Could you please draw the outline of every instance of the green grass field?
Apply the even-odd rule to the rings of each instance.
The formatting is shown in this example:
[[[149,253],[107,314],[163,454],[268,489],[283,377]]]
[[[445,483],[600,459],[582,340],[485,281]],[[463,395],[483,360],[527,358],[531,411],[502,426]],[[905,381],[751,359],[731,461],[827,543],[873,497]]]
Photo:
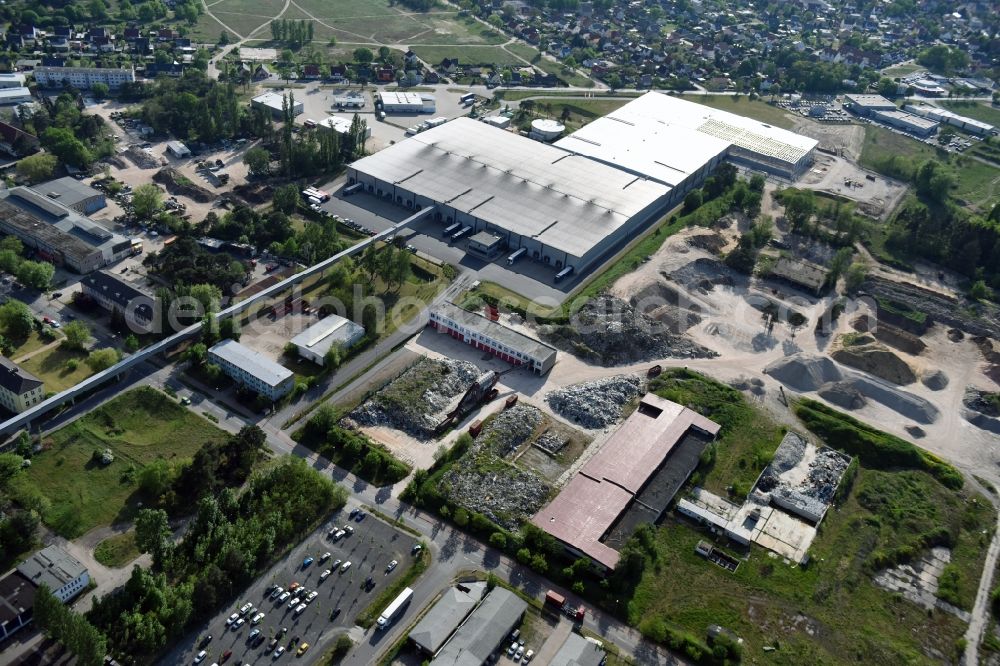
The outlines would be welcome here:
[[[35,355],[21,364],[24,368],[44,381],[46,392],[59,392],[74,386],[94,373],[86,362],[87,354],[82,352],[66,350],[57,346]],[[75,370],[71,370],[66,364],[72,360],[76,360],[77,366]]]
[[[158,459],[176,463],[189,459],[206,441],[224,439],[227,434],[208,421],[184,408],[163,393],[147,386],[125,393],[51,435],[43,442],[47,450],[32,458],[32,466],[15,480],[20,492],[44,497],[49,507],[43,514],[43,520],[59,534],[71,539],[98,526],[130,519],[136,513],[140,499],[136,484],[137,472],[142,466]],[[94,452],[110,448],[115,456],[114,462],[106,466],[92,460]]]
[[[692,94],[682,96],[685,100],[699,103],[736,114],[752,118],[779,127],[790,129],[794,126],[793,117],[780,108],[759,100],[752,101],[745,95],[734,96],[728,95],[707,95]]]
[[[964,157],[958,157],[954,161],[958,176],[956,180],[956,187],[953,192],[954,196],[963,201],[969,207],[978,210],[983,213],[988,213],[995,202],[1000,201],[1000,168]]]
[[[631,100],[599,97],[587,99],[568,99],[556,97],[540,97],[534,99],[535,107],[535,114],[562,120],[564,109],[570,114],[565,123],[569,131],[577,129],[597,118],[608,114],[618,109]]]
[[[125,533],[112,536],[99,543],[94,551],[94,557],[100,563],[111,568],[121,568],[136,559],[140,554],[135,542],[135,531],[130,531]]]
[[[923,554],[922,537],[946,534],[952,549],[952,569],[958,574],[948,595],[958,607],[971,609],[997,514],[987,499],[967,490],[952,490],[926,470],[888,466],[880,468],[858,461],[856,477],[845,477],[838,506],[827,513],[810,550],[810,563],[800,566],[785,562],[754,545],[733,574],[694,554],[695,544],[706,539],[736,555],[731,546],[687,522],[668,519],[654,534],[643,573],[627,604],[628,619],[648,636],[669,643],[671,635],[687,635],[704,644],[708,626],[719,624],[744,639],[743,663],[816,664],[885,663],[924,664],[954,659],[966,624],[949,613],[924,608],[875,586],[871,576],[888,562],[904,562]],[[696,472],[710,489],[756,476],[770,458],[771,442],[782,433],[773,425],[747,424],[747,418],[769,424],[771,420],[728,387],[687,371],[670,371],[651,387],[660,395],[681,401],[724,425],[713,467]]]
[[[917,71],[924,70],[924,67],[915,63],[908,63],[890,67],[881,71],[882,75],[891,78],[904,77]]]
[[[892,131],[874,124],[866,124],[865,129],[865,136],[861,155],[859,160],[862,166],[878,171],[880,161],[889,156],[898,155],[911,162],[918,163],[931,158],[942,158],[942,152],[931,146],[904,135]]]
[[[16,360],[50,343],[50,341],[42,339],[38,332],[33,330],[26,339],[15,339],[7,338],[15,345],[15,349],[11,356],[12,359]],[[59,338],[63,337],[59,333]]]
[[[526,64],[515,56],[498,46],[463,45],[459,46],[430,46],[415,44],[412,48],[422,60],[434,64],[440,63],[444,58],[458,58],[460,63],[476,65],[519,66],[526,66]]]
[[[504,46],[507,50],[529,62],[548,74],[552,74],[560,78],[570,85],[577,87],[594,87],[594,82],[590,79],[575,72],[564,72],[561,64],[543,57],[537,48],[525,43],[517,42]]]

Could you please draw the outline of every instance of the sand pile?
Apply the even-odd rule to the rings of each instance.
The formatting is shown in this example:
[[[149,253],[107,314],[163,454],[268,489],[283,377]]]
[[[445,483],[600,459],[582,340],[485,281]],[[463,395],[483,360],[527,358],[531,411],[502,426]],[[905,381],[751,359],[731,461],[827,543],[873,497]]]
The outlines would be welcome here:
[[[854,329],[863,332],[870,332],[876,339],[900,350],[913,355],[918,355],[926,348],[926,344],[917,336],[909,332],[885,322],[879,322],[872,331],[868,331],[869,317],[860,316],[851,322]]]
[[[853,410],[862,408],[868,404],[864,395],[849,381],[840,381],[826,384],[819,389],[818,394],[829,402],[844,409]]]
[[[899,385],[906,385],[915,382],[917,378],[916,374],[910,366],[901,358],[884,346],[876,342],[864,340],[863,344],[844,344],[841,348],[831,351],[831,357],[839,363],[849,366]]]

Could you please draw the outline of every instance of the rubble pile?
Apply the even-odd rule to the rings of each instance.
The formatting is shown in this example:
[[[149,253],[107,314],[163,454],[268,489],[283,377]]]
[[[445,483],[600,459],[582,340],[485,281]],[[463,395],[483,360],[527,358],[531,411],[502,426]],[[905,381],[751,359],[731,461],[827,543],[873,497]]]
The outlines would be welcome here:
[[[546,399],[550,407],[561,416],[588,429],[602,429],[618,421],[624,405],[640,394],[642,384],[639,378],[633,375],[619,375],[615,376],[568,386],[548,393]]]
[[[947,375],[938,369],[939,370],[928,371],[922,374],[920,379],[922,384],[932,390],[937,391],[945,389],[949,382]]]
[[[883,321],[878,323],[870,332],[878,340],[910,354],[918,355],[926,349],[926,344],[916,335]],[[859,316],[850,323],[856,331],[869,332],[869,317]]]
[[[442,490],[454,503],[470,511],[481,513],[495,523],[508,530],[517,530],[519,526],[538,511],[548,498],[551,487],[533,473],[521,470],[511,464],[486,454],[487,460],[482,460],[483,452],[474,450],[468,454],[442,478]]]
[[[815,514],[821,516],[832,502],[839,483],[850,462],[850,458],[844,454],[826,447],[819,448],[808,462],[805,476],[793,473],[793,481],[781,476],[803,463],[807,449],[812,448],[802,436],[788,431],[776,450],[772,461],[761,475],[756,489],[761,492],[770,493],[774,496],[781,496]]]
[[[496,415],[483,430],[478,439],[482,446],[498,457],[505,457],[512,453],[520,446],[530,438],[536,428],[542,423],[544,416],[540,410],[534,407],[522,404],[518,404],[512,408]]]
[[[673,271],[669,275],[665,276],[692,291],[697,290],[708,294],[716,285],[733,286],[738,283],[746,282],[746,278],[735,272],[717,259],[703,257],[695,260]]]
[[[560,435],[550,431],[547,431],[534,441],[534,446],[551,456],[557,455],[569,442],[568,437]]]
[[[915,311],[926,315],[928,324],[939,323],[975,336],[989,336],[1000,339],[1000,307],[993,304],[964,299],[958,300],[911,284],[895,282],[878,276],[870,276],[863,284],[860,294],[888,302],[902,303]],[[885,315],[880,312],[880,319]],[[900,325],[900,321],[893,324]]]
[[[538,328],[542,340],[588,361],[607,366],[611,366],[663,358],[712,358],[718,354],[670,331],[672,324],[676,329],[681,324],[672,317],[665,317],[668,321],[662,322],[637,311],[635,307],[618,298],[607,296],[599,296],[589,301],[563,325],[543,325]]]
[[[207,203],[212,201],[217,197],[212,192],[194,183],[174,169],[169,167],[160,170],[153,177],[154,181],[163,185],[170,194],[187,196],[195,201],[202,203]]]
[[[142,169],[152,169],[160,167],[162,158],[158,157],[150,151],[137,146],[130,146],[123,154],[138,167]]]
[[[430,439],[441,419],[440,413],[450,405],[455,397],[465,392],[480,373],[473,363],[450,359],[440,360],[423,358],[349,414],[344,425],[381,426],[395,428],[422,440]]]

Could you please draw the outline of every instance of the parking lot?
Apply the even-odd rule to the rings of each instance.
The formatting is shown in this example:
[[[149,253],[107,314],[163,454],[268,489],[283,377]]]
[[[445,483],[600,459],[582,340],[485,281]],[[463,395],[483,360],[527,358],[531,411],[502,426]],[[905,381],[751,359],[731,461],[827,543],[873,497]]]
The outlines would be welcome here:
[[[307,664],[319,659],[337,637],[352,627],[358,614],[396,577],[408,568],[412,548],[417,541],[371,515],[364,515],[360,523],[350,517],[346,507],[328,523],[313,533],[234,601],[233,606],[225,608],[196,634],[192,634],[162,660],[162,664],[192,664],[200,650],[205,649],[204,666],[222,662],[226,653],[231,652],[225,663],[240,664],[262,664],[296,659],[297,648],[306,642],[309,646],[300,661]],[[354,528],[354,532],[334,542],[328,536],[329,531],[349,524]],[[276,635],[285,650],[278,658],[273,658],[276,648],[269,647]],[[307,604],[302,589],[317,593]],[[386,573],[387,566],[394,559],[400,563],[392,572]],[[302,587],[285,598],[284,593],[296,583]],[[226,625],[234,612],[244,621]],[[271,598],[271,586],[283,588],[276,598]],[[364,585],[367,577],[372,577],[373,585],[367,592]],[[240,615],[240,608],[251,603],[253,608]],[[306,557],[316,558],[309,566],[302,566]],[[265,616],[254,625],[253,620],[261,612]],[[321,563],[320,558],[328,551],[331,556]],[[327,570],[332,570],[324,581],[320,576]],[[301,603],[306,603],[305,609],[295,612]],[[342,570],[347,561],[351,563],[349,568]],[[342,561],[335,569],[333,563]]]

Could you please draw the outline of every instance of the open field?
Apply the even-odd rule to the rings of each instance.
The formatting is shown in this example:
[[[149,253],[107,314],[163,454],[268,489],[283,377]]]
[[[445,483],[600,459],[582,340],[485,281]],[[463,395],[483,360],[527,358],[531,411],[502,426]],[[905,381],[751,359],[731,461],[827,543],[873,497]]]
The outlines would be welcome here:
[[[145,387],[127,392],[44,439],[46,450],[32,459],[32,466],[16,479],[22,493],[43,496],[50,509],[43,512],[43,520],[61,535],[71,538],[98,526],[129,519],[135,514],[139,497],[136,481],[139,468],[161,458],[172,464],[187,460],[207,441],[225,439],[225,433],[206,420],[184,408],[161,392]],[[116,458],[107,467],[94,459],[94,453],[110,448]]]
[[[890,67],[881,71],[882,75],[887,77],[894,78],[904,77],[917,71],[920,71],[926,68],[922,66],[911,62]]]
[[[109,537],[98,544],[94,551],[94,557],[100,563],[108,567],[121,568],[141,555],[135,542],[135,531],[130,531]]]
[[[44,381],[46,392],[59,392],[74,386],[94,373],[86,362],[87,354],[83,352],[66,350],[56,346],[35,355],[21,364],[24,368]],[[77,361],[76,369],[71,369],[66,365],[70,361]]]
[[[668,643],[684,639],[704,643],[708,626],[718,623],[744,639],[743,656],[748,662],[763,658],[766,663],[936,663],[953,660],[960,653],[965,624],[956,615],[936,609],[931,611],[874,585],[871,575],[885,568],[920,557],[931,544],[950,546],[955,581],[949,585],[948,599],[961,608],[971,609],[995,520],[995,511],[985,498],[969,491],[952,489],[956,471],[921,468],[918,450],[906,443],[894,444],[886,436],[871,429],[872,441],[847,447],[868,446],[858,460],[856,477],[849,468],[832,511],[828,512],[812,546],[808,565],[792,565],[753,546],[734,574],[698,556],[693,549],[700,540],[708,540],[735,554],[730,544],[686,522],[668,520],[661,528],[649,531],[644,547],[645,569],[627,605],[628,618],[649,637]],[[665,389],[654,381],[654,389],[663,396],[680,400],[724,425],[743,412],[769,421],[763,411],[726,399],[729,388],[701,377],[695,390]],[[722,471],[732,480],[742,476],[745,465],[755,474],[765,461],[745,460],[746,446],[722,446],[738,428],[727,431],[724,426],[715,464],[706,475],[709,487],[725,482]],[[839,449],[855,427],[832,411],[824,431],[833,435],[826,443]]]
[[[1000,200],[1000,168],[985,164],[976,160],[960,157],[955,160],[957,174],[956,187],[953,192],[956,197],[964,201],[967,206],[978,210],[985,214],[989,212],[993,204]]]
[[[220,0],[210,4],[211,11],[218,19],[243,36],[247,36],[259,27],[264,26],[273,18],[279,16],[284,3],[279,0]],[[258,36],[270,38],[270,31],[265,27]],[[213,41],[217,39],[220,33],[216,32],[213,37]]]
[[[580,97],[583,95],[590,95],[592,99],[598,99],[619,100],[623,104],[640,95],[640,93],[623,93],[617,92],[613,94],[609,92],[591,92],[583,93],[579,91],[546,91],[542,93],[531,90],[497,90],[496,95],[497,100],[515,101],[530,98],[543,97],[548,98],[575,97]]]
[[[561,63],[547,59],[534,47],[526,43],[516,42],[504,46],[507,50],[529,62],[548,74],[554,74],[571,86],[591,88],[595,85],[591,79],[575,72],[564,72]]]
[[[888,156],[899,156],[909,161],[918,163],[931,158],[940,158],[939,151],[933,147],[909,137],[874,124],[866,124],[864,141],[860,158],[860,165],[880,172],[880,161]]]
[[[787,129],[792,129],[794,125],[794,119],[782,109],[759,100],[752,101],[744,95],[731,96],[727,95],[703,95],[691,94],[684,95],[683,99],[707,105],[711,107],[758,120],[762,122]]]
[[[628,102],[630,100],[597,97],[590,99],[576,99],[568,100],[557,97],[540,97],[534,99],[536,116],[550,117],[564,122],[568,131],[573,131],[587,124],[593,120],[616,110]],[[569,116],[563,121],[563,112],[568,112]]]
[[[460,46],[431,46],[414,44],[412,48],[423,61],[436,65],[446,58],[458,58],[460,63],[473,65],[526,66],[524,62],[501,47],[497,46],[464,45]]]

